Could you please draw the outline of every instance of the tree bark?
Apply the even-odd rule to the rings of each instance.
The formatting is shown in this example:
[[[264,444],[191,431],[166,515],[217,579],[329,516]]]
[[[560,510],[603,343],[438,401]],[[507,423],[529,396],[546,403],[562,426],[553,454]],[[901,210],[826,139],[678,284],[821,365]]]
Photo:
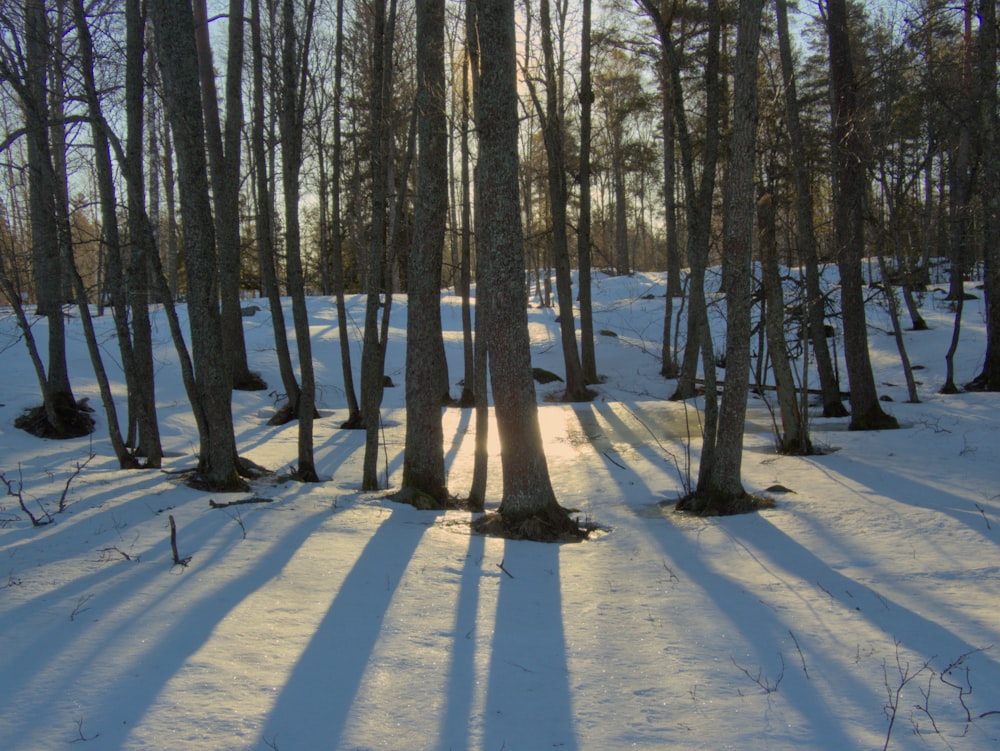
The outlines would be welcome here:
[[[882,410],[879,402],[869,355],[861,263],[864,251],[863,203],[865,188],[865,159],[857,115],[856,90],[845,0],[827,0],[827,24],[834,109],[833,144],[835,169],[834,218],[834,236],[841,279],[841,301],[844,324],[844,348],[850,386],[851,419],[850,430],[888,429],[898,427],[896,420]]]
[[[550,481],[540,431],[531,370],[527,317],[527,295],[524,280],[524,243],[519,212],[517,131],[518,119],[515,49],[514,0],[480,0],[478,4],[479,38],[481,48],[480,87],[476,101],[480,153],[478,166],[484,184],[491,187],[476,203],[481,203],[480,251],[489,258],[488,276],[479,287],[490,305],[489,327],[490,371],[501,449],[503,491],[499,512],[506,525],[515,527],[521,536],[534,537],[561,533],[570,525],[567,513],[559,506]]]
[[[556,62],[553,47],[553,33],[549,0],[540,0],[541,41],[543,52],[546,99],[544,109],[532,90],[532,94],[542,127],[547,160],[548,189],[552,232],[551,250],[556,273],[558,314],[561,344],[566,377],[565,402],[591,401],[595,394],[587,388],[577,344],[567,229],[568,190],[564,144],[564,115],[559,93],[561,82],[557,80]]]
[[[793,373],[789,360],[785,329],[785,309],[784,294],[778,260],[774,203],[772,195],[768,193],[760,198],[757,205],[761,263],[765,300],[765,327],[782,425],[782,432],[777,438],[778,449],[780,453],[806,455],[812,452],[804,411],[799,408]]]
[[[706,482],[699,473],[699,487],[705,487],[706,502],[715,510],[723,511],[742,501],[746,494],[741,482],[741,471],[749,381],[752,295],[751,290],[753,247],[754,193],[753,186],[758,115],[757,64],[763,0],[742,0],[739,7],[737,46],[734,69],[734,106],[724,228],[723,248],[724,276],[728,283],[725,289],[727,316],[726,345],[726,380],[720,408],[715,459]]]
[[[243,490],[247,487],[236,472],[236,450],[231,411],[231,392],[227,365],[223,355],[221,322],[218,308],[217,285],[217,265],[213,221],[208,188],[203,116],[201,107],[193,32],[194,22],[190,4],[153,0],[150,5],[154,20],[165,102],[175,138],[178,163],[190,321],[198,323],[192,326],[193,356],[198,398],[206,419],[200,437],[199,472],[205,485],[215,490]]]
[[[814,210],[810,178],[805,158],[806,152],[805,139],[800,118],[800,111],[788,24],[787,0],[776,0],[776,10],[779,50],[785,93],[785,110],[795,194],[796,236],[800,258],[805,267],[806,299],[802,323],[811,334],[823,401],[823,416],[828,417],[843,417],[848,413],[840,399],[839,388],[825,335],[825,308],[820,282],[814,220]]]
[[[304,122],[304,96],[313,18],[314,1],[306,4],[303,37],[300,45],[294,10],[294,0],[284,0],[282,7],[284,42],[282,57],[282,89],[279,128],[281,136],[282,184],[284,199],[288,285],[291,298],[300,372],[300,388],[298,408],[298,464],[295,477],[304,482],[317,482],[313,444],[313,423],[316,416],[315,395],[315,379],[310,330],[306,302],[299,215],[300,176]]]
[[[300,387],[292,365],[284,313],[277,277],[274,222],[273,218],[275,209],[265,145],[265,110],[263,62],[264,56],[260,10],[260,0],[251,0],[251,51],[254,83],[251,122],[251,151],[256,209],[255,218],[256,238],[262,286],[269,301],[278,367],[287,400],[286,409],[280,411],[271,419],[275,422],[288,422],[298,414]]]
[[[444,33],[445,0],[417,0],[417,105],[418,171],[414,226],[414,242],[408,266],[408,309],[405,388],[406,394],[406,434],[402,486],[430,497],[439,507],[447,502],[444,464],[439,367],[436,355],[443,345],[440,311],[440,285],[447,213],[447,124],[445,108]]]
[[[597,369],[592,307],[591,269],[592,263],[591,156],[593,91],[591,81],[591,52],[592,0],[582,0],[581,58],[580,91],[580,143],[578,245],[579,298],[580,314],[581,363],[585,384],[596,384],[600,381]]]
[[[244,39],[243,0],[229,0],[225,102],[226,119],[224,130],[220,120],[208,23],[206,0],[194,0],[195,32],[203,109],[205,113],[206,135],[215,212],[216,232],[220,270],[220,296],[224,346],[234,388],[244,390],[261,390],[267,387],[258,374],[250,372],[246,351],[241,306],[239,199],[240,177],[240,153],[243,118],[242,83]]]

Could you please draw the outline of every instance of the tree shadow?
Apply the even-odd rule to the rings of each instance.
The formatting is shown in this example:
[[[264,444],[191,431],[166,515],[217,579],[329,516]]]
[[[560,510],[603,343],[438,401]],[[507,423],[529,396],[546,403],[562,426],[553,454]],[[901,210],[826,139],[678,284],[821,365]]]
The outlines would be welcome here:
[[[337,748],[356,703],[359,689],[368,667],[370,657],[380,637],[380,625],[384,620],[396,589],[427,528],[423,525],[401,523],[397,517],[413,512],[407,507],[394,509],[369,540],[340,587],[282,688],[265,724],[264,738],[280,738],[282,746],[293,748]],[[374,622],[360,621],[362,617],[378,617]]]
[[[569,673],[563,621],[559,558],[561,546],[505,540],[504,545],[504,567],[509,574],[501,578],[497,603],[484,714],[484,748],[562,748],[571,751],[578,748],[569,683]]]

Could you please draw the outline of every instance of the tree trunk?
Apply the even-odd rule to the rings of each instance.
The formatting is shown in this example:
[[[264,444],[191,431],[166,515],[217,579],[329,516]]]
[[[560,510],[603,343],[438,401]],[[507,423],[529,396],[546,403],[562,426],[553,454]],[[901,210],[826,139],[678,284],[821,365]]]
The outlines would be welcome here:
[[[721,513],[737,510],[746,495],[741,482],[741,471],[749,379],[751,326],[754,199],[753,187],[758,114],[757,63],[763,0],[742,0],[739,7],[737,47],[735,61],[733,126],[732,130],[723,245],[724,273],[727,316],[726,347],[726,378],[720,409],[715,459],[706,482],[699,474],[699,487],[705,487],[705,498],[697,502]]]
[[[54,437],[71,437],[91,433],[92,425],[85,429],[82,423],[78,424],[77,404],[70,385],[66,357],[65,334],[62,306],[64,300],[62,255],[57,214],[57,195],[48,128],[47,79],[46,74],[49,52],[47,45],[49,33],[44,3],[40,0],[28,0],[25,5],[25,25],[26,77],[20,92],[28,145],[29,203],[32,243],[32,256],[37,305],[36,313],[48,317],[48,358],[43,403],[46,419]]]
[[[313,18],[313,2],[306,3],[303,39],[300,46],[294,11],[294,0],[283,0],[282,94],[279,119],[282,163],[282,189],[284,198],[288,286],[292,301],[293,317],[301,378],[298,408],[298,464],[295,477],[304,482],[317,482],[313,445],[313,423],[316,416],[315,395],[315,380],[310,331],[306,302],[299,215],[300,176],[304,122],[304,95]]]
[[[987,346],[982,372],[966,387],[975,390],[1000,391],[1000,123],[998,119],[997,72],[997,55],[998,35],[995,0],[981,0],[980,5],[979,79],[982,152],[981,194],[984,205],[983,229],[984,247]]]
[[[250,372],[247,358],[240,298],[240,228],[239,224],[240,152],[243,119],[242,80],[244,40],[243,0],[230,0],[228,10],[227,65],[225,91],[226,120],[224,134],[220,120],[208,24],[206,0],[194,0],[195,30],[202,103],[205,115],[207,145],[212,183],[220,273],[221,318],[224,333],[223,340],[234,389],[261,390],[267,387],[259,375]]]
[[[384,274],[384,259],[386,251],[386,163],[388,159],[388,141],[386,117],[391,93],[390,79],[391,69],[386,59],[391,49],[391,37],[387,33],[385,0],[375,0],[372,39],[372,97],[370,139],[370,172],[372,184],[372,212],[366,281],[367,296],[361,370],[361,404],[366,436],[362,483],[362,490],[378,490],[378,436],[381,420],[380,410],[383,394],[382,344],[380,340],[378,314]]]
[[[776,390],[782,424],[782,433],[777,438],[778,449],[780,453],[804,455],[813,453],[804,413],[799,408],[793,373],[789,360],[785,330],[785,310],[784,295],[778,260],[776,234],[776,225],[773,196],[766,193],[757,203],[761,263],[765,300],[765,326],[771,363],[774,373]]]
[[[595,394],[587,388],[577,345],[567,228],[568,191],[564,147],[565,136],[563,123],[564,115],[559,95],[561,82],[557,80],[556,63],[553,48],[553,33],[549,0],[540,0],[541,41],[543,50],[546,99],[544,110],[531,90],[542,126],[547,159],[548,188],[552,229],[552,253],[556,274],[558,314],[566,384],[564,400],[568,402],[591,401]]]
[[[592,106],[595,100],[591,82],[591,12],[592,0],[582,0],[581,60],[580,89],[580,141],[578,246],[579,297],[580,315],[581,363],[585,384],[598,384],[599,376],[597,370],[592,307],[591,270],[592,246],[591,175]]]
[[[338,315],[338,329],[343,379],[349,417],[340,427],[350,429],[362,427],[361,413],[355,389],[350,351],[351,340],[349,335],[346,308],[345,293],[341,196],[341,183],[343,164],[343,147],[341,131],[344,31],[343,26],[344,0],[337,0],[336,13],[337,13],[334,73],[334,93],[332,175],[331,193],[332,197],[331,277]]]
[[[193,355],[198,398],[206,419],[200,438],[199,472],[205,485],[215,490],[244,490],[246,486],[236,472],[236,450],[231,411],[231,393],[227,364],[224,358],[217,292],[217,263],[212,215],[208,189],[203,118],[201,109],[193,32],[194,18],[188,2],[178,4],[162,0],[153,0],[150,5],[154,21],[163,87],[163,96],[175,136],[179,175],[190,320],[199,324],[192,327]]]
[[[481,51],[480,90],[475,97],[479,138],[479,167],[484,185],[492,186],[476,203],[481,203],[480,252],[488,257],[488,276],[479,287],[490,305],[489,328],[490,372],[501,447],[503,492],[498,514],[512,534],[530,538],[559,537],[573,525],[564,509],[558,505],[549,477],[540,432],[531,367],[527,320],[527,296],[524,281],[524,244],[519,213],[517,132],[518,120],[514,11],[514,0],[479,0],[478,13]]]
[[[447,123],[445,107],[444,36],[444,0],[417,0],[417,98],[418,170],[413,243],[408,266],[408,310],[405,387],[406,393],[406,432],[402,487],[432,498],[439,507],[447,502],[444,463],[439,368],[433,356],[443,345],[440,311],[440,285],[447,213]]]
[[[680,265],[680,252],[678,235],[675,197],[676,181],[674,96],[670,59],[666,49],[661,44],[660,65],[662,132],[664,146],[663,153],[664,217],[666,245],[666,272],[667,276],[661,360],[661,375],[666,378],[676,378],[678,374],[678,364],[676,360],[672,335],[674,298],[681,296]]]
[[[139,429],[141,453],[147,457],[147,467],[157,468],[161,465],[162,455],[155,409],[155,399],[152,373],[137,367],[126,307],[125,286],[122,270],[122,250],[118,226],[117,205],[109,143],[93,70],[93,44],[82,0],[73,0],[73,13],[77,34],[81,70],[87,101],[94,151],[94,158],[101,205],[102,239],[106,248],[112,280],[109,288],[131,412],[130,420],[136,419]],[[102,399],[105,405],[112,444],[121,468],[135,468],[137,463],[127,450],[121,437],[114,403],[102,384]],[[95,372],[104,372],[98,349],[92,348],[92,357],[95,361]],[[142,69],[141,55],[138,60],[131,60],[132,65]],[[135,20],[127,7],[126,14],[130,22]],[[136,135],[129,133],[129,145]],[[85,320],[88,329],[93,329],[89,320]],[[133,27],[128,23],[127,38]],[[145,330],[149,330],[147,316]],[[138,316],[143,309],[134,311]]]
[[[827,7],[831,78],[834,108],[833,143],[835,170],[834,219],[834,236],[841,279],[841,301],[844,324],[844,348],[850,386],[851,420],[849,428],[853,430],[889,429],[898,427],[896,420],[882,410],[879,402],[869,355],[861,263],[864,251],[863,203],[866,181],[864,151],[856,111],[856,84],[854,76],[845,0],[828,0]]]
[[[275,206],[270,181],[265,143],[265,121],[262,29],[259,0],[251,0],[251,38],[254,82],[251,124],[251,150],[256,208],[255,222],[258,253],[262,286],[268,299],[272,320],[278,366],[287,401],[286,409],[279,411],[271,420],[277,423],[288,422],[298,414],[300,389],[292,364],[282,303],[277,277],[275,242],[273,219]]]
[[[806,300],[801,323],[811,334],[816,362],[822,395],[824,417],[842,417],[848,414],[840,399],[840,392],[825,334],[825,312],[820,280],[814,221],[814,211],[810,179],[806,157],[805,137],[800,119],[800,109],[788,27],[787,0],[776,0],[776,8],[779,48],[785,93],[785,110],[795,194],[797,240],[800,258],[805,267],[806,287]]]

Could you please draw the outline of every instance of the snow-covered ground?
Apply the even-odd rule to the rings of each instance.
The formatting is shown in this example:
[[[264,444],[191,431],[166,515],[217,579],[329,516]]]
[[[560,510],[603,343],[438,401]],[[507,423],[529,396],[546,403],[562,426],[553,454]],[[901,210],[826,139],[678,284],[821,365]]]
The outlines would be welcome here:
[[[255,483],[252,493],[271,502],[212,509],[208,501],[235,501],[188,489],[175,472],[193,467],[198,441],[164,318],[155,316],[159,416],[166,452],[165,471],[118,471],[101,412],[94,437],[60,442],[33,439],[12,426],[17,415],[39,401],[36,380],[10,314],[0,314],[3,384],[0,391],[0,468],[35,510],[54,511],[68,482],[67,509],[48,526],[33,529],[14,497],[0,498],[0,747],[8,751],[138,749],[313,751],[317,749],[459,750],[622,749],[986,749],[1000,747],[1000,395],[939,395],[952,316],[940,294],[927,294],[922,308],[932,330],[905,335],[923,401],[910,405],[886,313],[873,305],[870,334],[876,378],[901,431],[849,434],[846,419],[811,419],[813,440],[827,453],[803,458],[775,455],[768,410],[756,397],[748,415],[743,484],[756,493],[781,484],[776,507],[755,515],[706,520],[673,514],[669,504],[683,492],[687,465],[696,478],[698,406],[668,402],[674,384],[658,376],[664,299],[660,275],[595,280],[595,328],[616,333],[597,337],[598,368],[607,378],[593,404],[565,405],[543,400],[559,386],[539,387],[540,415],[551,475],[561,502],[605,528],[592,541],[558,546],[469,536],[465,512],[421,512],[360,491],[363,434],[336,428],[345,416],[334,304],[327,298],[309,299],[322,417],[316,424],[316,464],[324,482],[308,485],[272,479]],[[240,453],[280,474],[296,462],[296,426],[268,427],[276,393],[235,393],[234,414]],[[387,369],[398,387],[386,391],[383,470],[398,487],[402,463],[405,300],[396,300]],[[459,496],[470,488],[474,425],[471,409],[444,412],[449,487]],[[955,380],[962,384],[978,374],[985,348],[982,301],[967,304]],[[267,309],[245,320],[252,365],[280,392]],[[530,311],[534,364],[561,373],[558,327],[552,310]],[[100,404],[77,318],[69,322],[71,373],[76,395]],[[443,297],[453,382],[462,377],[459,300]],[[110,316],[98,320],[109,369],[118,374]],[[174,517],[185,567],[172,565],[168,517]],[[352,297],[349,310],[358,342],[364,301]],[[493,502],[500,489],[499,455],[491,459]]]

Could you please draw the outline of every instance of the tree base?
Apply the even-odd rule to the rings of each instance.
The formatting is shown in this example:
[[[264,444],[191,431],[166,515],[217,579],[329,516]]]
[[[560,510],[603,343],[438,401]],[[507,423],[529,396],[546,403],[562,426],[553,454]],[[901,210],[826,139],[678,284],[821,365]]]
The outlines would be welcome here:
[[[298,419],[298,409],[287,403],[276,411],[274,415],[268,420],[267,425],[272,426],[280,426],[285,425]],[[318,410],[314,409],[313,414],[313,419],[319,419],[320,415]]]
[[[248,492],[250,489],[248,484],[234,471],[232,477],[225,481],[216,481],[209,478],[201,471],[193,471],[187,476],[185,484],[193,489],[206,492],[223,493],[227,493]]]
[[[822,416],[828,418],[839,418],[848,417],[850,414],[848,410],[841,401],[837,400],[824,404]]]
[[[94,433],[95,421],[91,414],[93,410],[86,404],[86,400],[82,400],[72,405],[60,405],[56,407],[61,425],[56,427],[50,422],[45,407],[41,405],[27,409],[24,413],[15,419],[14,426],[36,437],[51,439],[68,439],[82,437]]]
[[[268,388],[267,384],[260,374],[254,371],[248,371],[235,377],[233,387],[234,390],[243,391],[262,391]]]
[[[418,510],[443,510],[449,508],[450,504],[446,501],[440,501],[431,494],[425,492],[413,487],[405,487],[395,493],[387,496],[388,500],[399,503],[409,505]]]
[[[363,429],[365,426],[360,412],[350,415],[348,419],[340,425],[340,429],[353,430]]]
[[[696,491],[678,499],[675,505],[675,511],[690,513],[697,516],[707,517],[724,516],[753,513],[765,508],[774,508],[775,504],[772,498],[745,493],[737,496],[731,496],[705,491]]]
[[[557,504],[535,514],[512,518],[499,512],[485,514],[472,522],[473,533],[507,539],[543,542],[575,542],[587,539],[593,526],[583,525],[571,517],[568,510]]]
[[[866,413],[859,416],[853,416],[848,428],[852,431],[875,430],[890,430],[899,428],[898,421],[892,416],[886,413],[876,404]]]

